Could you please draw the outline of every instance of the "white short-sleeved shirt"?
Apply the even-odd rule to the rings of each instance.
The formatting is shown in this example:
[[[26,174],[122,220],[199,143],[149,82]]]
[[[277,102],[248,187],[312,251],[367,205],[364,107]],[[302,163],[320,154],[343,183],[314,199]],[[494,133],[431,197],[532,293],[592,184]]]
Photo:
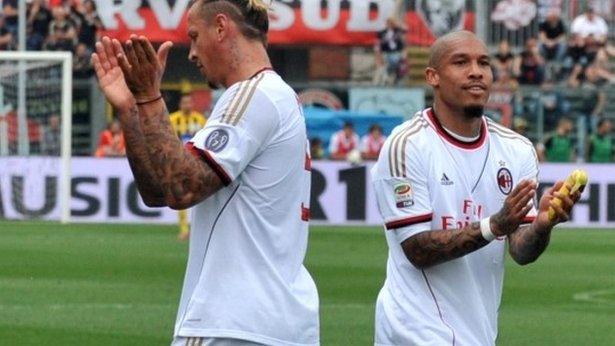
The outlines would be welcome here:
[[[605,20],[599,16],[595,15],[592,21],[589,20],[587,16],[584,14],[579,16],[574,19],[571,25],[571,33],[579,35],[584,38],[590,35],[599,36],[606,36],[608,33],[608,26]]]
[[[233,85],[225,91],[215,106],[206,125],[187,145],[188,149],[208,164],[227,186],[192,208],[192,228],[187,269],[175,329],[175,336],[192,337],[233,338],[271,345],[318,345],[319,339],[318,295],[314,282],[303,265],[307,246],[309,209],[310,167],[305,123],[296,93],[273,71],[264,71],[248,80]]]
[[[329,147],[329,151],[331,154],[335,153],[346,154],[355,149],[359,149],[359,144],[360,140],[357,134],[353,133],[352,138],[347,138],[343,130],[339,130],[332,135],[330,141]]]
[[[538,172],[536,156],[531,143],[523,137],[483,116],[481,135],[474,142],[463,142],[450,135],[438,122],[431,108],[418,113],[411,119],[396,128],[386,141],[379,158],[371,173],[379,209],[383,218],[389,251],[386,280],[378,296],[376,311],[376,345],[493,345],[497,336],[497,314],[501,297],[504,266],[505,239],[496,239],[486,246],[463,257],[424,269],[418,269],[412,265],[404,254],[401,243],[413,235],[424,231],[461,228],[498,212],[507,196],[518,182],[524,179],[536,179]],[[535,218],[536,211],[533,207],[525,221],[530,222]]]

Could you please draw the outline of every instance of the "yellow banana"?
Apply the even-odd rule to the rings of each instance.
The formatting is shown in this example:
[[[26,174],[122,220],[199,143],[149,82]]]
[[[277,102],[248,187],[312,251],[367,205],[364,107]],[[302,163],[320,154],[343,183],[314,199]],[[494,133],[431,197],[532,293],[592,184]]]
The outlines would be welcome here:
[[[558,192],[565,195],[571,195],[586,185],[588,181],[588,177],[587,172],[581,169],[578,169],[571,172]],[[553,221],[555,218],[555,212],[553,208],[549,206],[548,214],[549,220]],[[552,203],[556,205],[561,206],[562,202],[559,198],[555,197],[552,202]]]

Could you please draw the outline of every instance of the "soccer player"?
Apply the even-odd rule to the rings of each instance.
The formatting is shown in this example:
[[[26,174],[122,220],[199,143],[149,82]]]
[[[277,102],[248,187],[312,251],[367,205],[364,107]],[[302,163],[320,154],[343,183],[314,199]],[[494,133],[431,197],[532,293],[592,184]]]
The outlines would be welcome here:
[[[174,130],[183,143],[188,143],[193,136],[206,125],[206,119],[202,114],[194,110],[193,107],[192,96],[189,94],[183,94],[180,99],[179,109],[169,115],[170,122]],[[179,228],[178,239],[183,241],[189,239],[189,229],[188,214],[187,210],[178,210],[178,218]]]
[[[187,18],[188,35],[191,41],[189,56],[212,86],[222,86],[227,88],[214,107],[205,127],[192,138],[184,150],[169,121],[166,106],[160,94],[160,85],[171,43],[166,41],[155,51],[147,38],[133,35],[124,45],[105,37],[96,46],[92,59],[100,85],[108,100],[120,114],[125,133],[129,160],[140,191],[147,204],[182,209],[194,206],[188,264],[174,332],[173,345],[319,345],[318,296],[314,282],[302,263],[307,248],[309,208],[310,164],[305,124],[296,94],[272,69],[266,50],[268,23],[267,6],[260,0],[198,0],[190,3]]]
[[[513,260],[522,265],[535,261],[547,246],[552,228],[558,223],[568,219],[574,202],[580,197],[578,192],[571,197],[555,192],[563,185],[562,180],[543,195],[537,206],[532,202],[536,194],[538,167],[533,146],[527,139],[485,117],[483,111],[493,79],[488,49],[473,33],[461,31],[442,36],[431,47],[429,65],[425,72],[426,81],[434,89],[434,106],[418,113],[410,120],[397,127],[386,141],[379,159],[371,172],[379,209],[384,220],[389,251],[386,279],[377,299],[375,344],[383,345],[494,345],[497,335],[497,315],[501,297],[506,242]],[[553,204],[556,218],[549,220],[548,210],[555,195],[563,200],[562,207]]]

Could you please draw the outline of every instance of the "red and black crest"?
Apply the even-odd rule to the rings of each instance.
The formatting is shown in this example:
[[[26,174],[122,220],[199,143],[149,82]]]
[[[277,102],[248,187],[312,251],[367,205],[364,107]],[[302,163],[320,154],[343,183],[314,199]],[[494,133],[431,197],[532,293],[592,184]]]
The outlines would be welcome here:
[[[512,176],[510,172],[507,168],[500,168],[497,174],[497,180],[498,186],[501,192],[506,195],[510,194],[511,191],[513,186],[513,180]]]

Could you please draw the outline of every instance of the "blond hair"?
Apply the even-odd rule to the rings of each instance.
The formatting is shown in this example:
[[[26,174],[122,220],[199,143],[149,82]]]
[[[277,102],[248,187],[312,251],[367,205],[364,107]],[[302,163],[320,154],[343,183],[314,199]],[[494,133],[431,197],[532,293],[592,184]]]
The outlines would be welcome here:
[[[247,5],[248,9],[254,10],[257,11],[265,11],[265,12],[269,11],[270,7],[269,5],[264,2],[266,1],[260,0],[248,0],[248,4]]]

